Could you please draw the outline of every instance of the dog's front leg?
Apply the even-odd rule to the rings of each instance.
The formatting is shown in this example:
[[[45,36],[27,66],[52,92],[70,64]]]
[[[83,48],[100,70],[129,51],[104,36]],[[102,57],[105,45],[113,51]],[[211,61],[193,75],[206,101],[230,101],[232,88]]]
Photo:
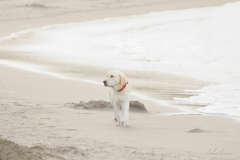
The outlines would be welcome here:
[[[125,101],[122,105],[122,109],[121,120],[122,125],[127,126],[125,125],[129,125],[129,101]]]
[[[117,107],[115,103],[114,102],[112,103],[114,114],[114,119],[117,123],[118,118],[117,113]]]
[[[121,121],[120,110],[117,104],[115,102],[114,104],[114,108],[115,120],[117,124],[117,126],[120,126],[121,125]]]

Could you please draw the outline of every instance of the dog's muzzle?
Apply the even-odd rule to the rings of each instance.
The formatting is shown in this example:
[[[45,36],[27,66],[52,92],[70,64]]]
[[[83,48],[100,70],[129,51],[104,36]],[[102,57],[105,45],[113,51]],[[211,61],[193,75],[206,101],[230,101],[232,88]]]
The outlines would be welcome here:
[[[105,81],[107,80],[103,81],[104,86],[107,87],[108,85],[107,86],[107,81]]]

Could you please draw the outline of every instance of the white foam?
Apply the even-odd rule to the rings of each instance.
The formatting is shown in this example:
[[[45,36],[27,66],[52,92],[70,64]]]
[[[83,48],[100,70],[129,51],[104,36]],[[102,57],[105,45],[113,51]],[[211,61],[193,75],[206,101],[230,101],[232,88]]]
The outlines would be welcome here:
[[[183,99],[185,98],[176,98],[175,100],[179,101],[179,100],[187,102],[193,104],[201,104],[206,105],[206,107],[200,108],[199,107],[196,111],[204,113],[212,114],[225,115],[236,117],[240,117],[240,86],[239,84],[231,83],[223,83],[225,84],[214,85],[208,86],[196,91],[193,91],[193,93],[197,93],[198,95],[197,96],[193,96],[189,98]]]

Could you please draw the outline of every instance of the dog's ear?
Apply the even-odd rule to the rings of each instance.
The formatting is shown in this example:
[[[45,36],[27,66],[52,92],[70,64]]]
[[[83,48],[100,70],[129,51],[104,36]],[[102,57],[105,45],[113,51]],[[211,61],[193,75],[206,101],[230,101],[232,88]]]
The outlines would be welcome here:
[[[124,86],[126,84],[127,80],[127,78],[125,74],[121,73],[120,76],[120,82],[121,86]]]

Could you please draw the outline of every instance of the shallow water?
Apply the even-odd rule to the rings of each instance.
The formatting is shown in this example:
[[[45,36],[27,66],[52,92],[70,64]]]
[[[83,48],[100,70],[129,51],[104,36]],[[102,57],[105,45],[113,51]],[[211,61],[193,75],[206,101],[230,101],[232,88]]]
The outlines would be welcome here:
[[[35,30],[24,31],[1,40],[0,52],[1,64],[13,66],[41,73],[49,74],[62,78],[79,79],[101,84],[107,72],[113,69],[119,69],[126,73],[134,85],[133,87],[135,92],[149,98],[157,100],[170,100],[175,99],[175,102],[198,104],[208,106],[204,108],[197,109],[197,111],[206,113],[223,114],[234,116],[240,116],[240,103],[238,99],[240,96],[240,65],[239,61],[240,57],[239,51],[240,41],[240,3],[234,3],[219,7],[214,7],[176,11],[167,11],[139,16],[135,16],[102,20],[98,21],[50,26]],[[211,83],[219,85],[208,86],[208,88],[199,89]],[[201,95],[189,98],[189,96],[199,94]],[[188,89],[188,93],[183,91]],[[201,89],[196,91],[191,90]]]

